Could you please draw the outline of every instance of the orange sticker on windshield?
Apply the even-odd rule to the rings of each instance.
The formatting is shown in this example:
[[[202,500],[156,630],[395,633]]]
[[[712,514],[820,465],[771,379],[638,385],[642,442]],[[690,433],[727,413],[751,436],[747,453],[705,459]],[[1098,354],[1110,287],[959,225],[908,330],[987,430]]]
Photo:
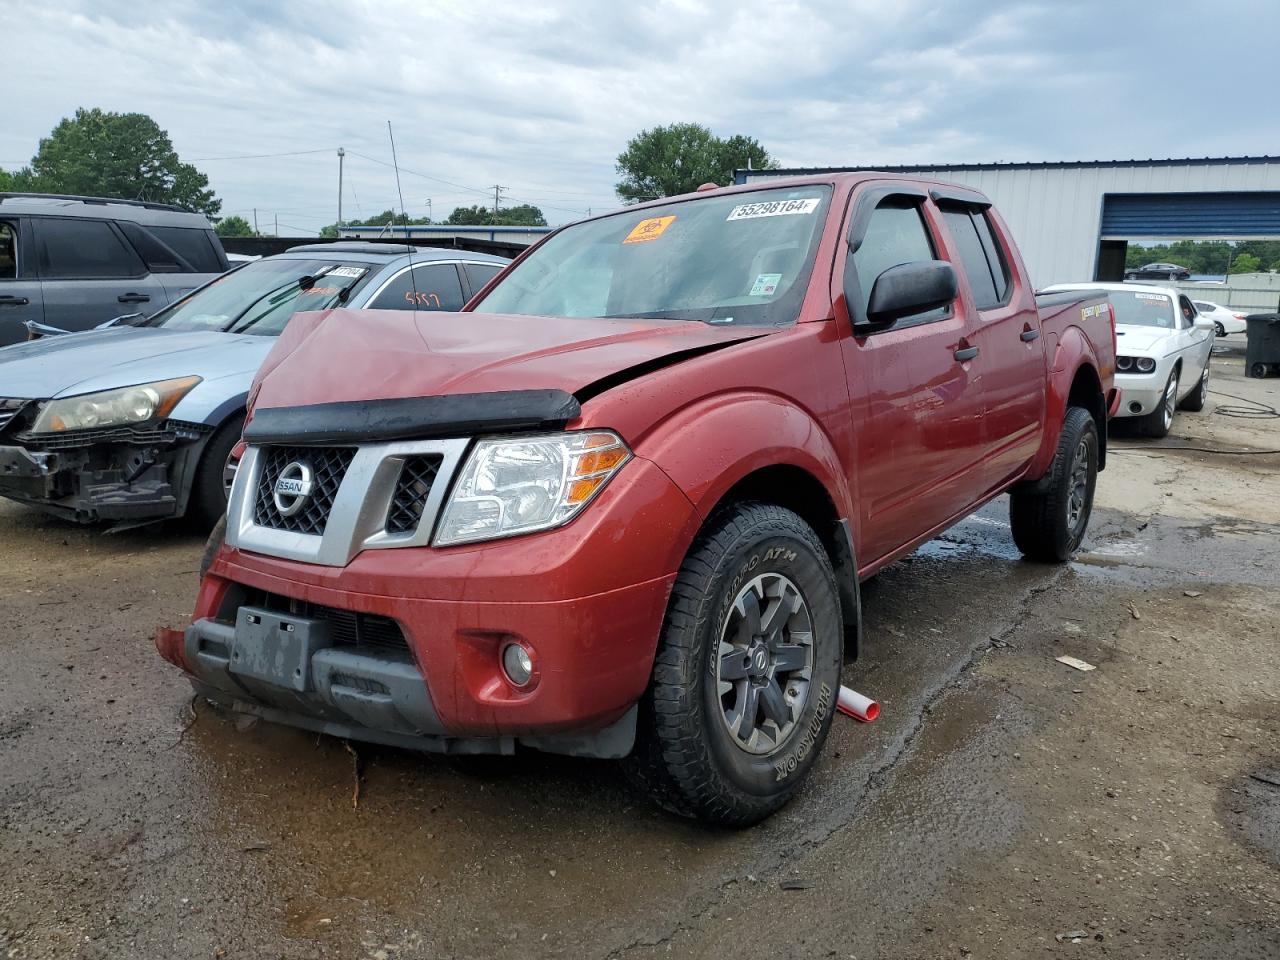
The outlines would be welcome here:
[[[638,223],[625,238],[623,243],[638,243],[652,240],[661,236],[670,225],[677,219],[675,215],[646,219]]]

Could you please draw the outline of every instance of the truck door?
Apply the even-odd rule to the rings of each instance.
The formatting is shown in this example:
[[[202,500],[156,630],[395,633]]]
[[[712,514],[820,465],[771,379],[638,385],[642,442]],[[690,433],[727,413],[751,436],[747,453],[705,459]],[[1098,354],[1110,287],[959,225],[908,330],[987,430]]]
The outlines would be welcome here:
[[[23,324],[27,321],[43,322],[44,316],[40,283],[37,277],[29,232],[24,218],[0,218],[0,347],[27,339],[27,331]]]
[[[46,324],[75,332],[85,330],[123,314],[152,312],[165,302],[165,294],[140,257],[114,224],[107,220],[60,217],[31,217],[40,258],[40,272]]]
[[[983,388],[984,476],[987,489],[1002,485],[1025,467],[1038,450],[1047,379],[1039,315],[1029,291],[1015,289],[1008,253],[1004,250],[987,201],[960,189],[934,192],[946,226],[952,257],[977,313],[977,324],[971,340],[980,352],[973,362]]]
[[[946,258],[938,237],[940,222],[925,193],[903,186],[886,187],[873,184],[863,187],[853,204],[848,236],[850,250],[843,274],[843,289],[853,328],[843,342],[855,434],[853,478],[859,504],[860,524],[856,533],[860,564],[872,563],[955,518],[973,501],[982,457],[982,395],[973,375],[971,338],[978,322],[971,308],[961,297],[948,306],[901,319],[885,329],[861,330],[874,282],[885,269],[908,262]]]

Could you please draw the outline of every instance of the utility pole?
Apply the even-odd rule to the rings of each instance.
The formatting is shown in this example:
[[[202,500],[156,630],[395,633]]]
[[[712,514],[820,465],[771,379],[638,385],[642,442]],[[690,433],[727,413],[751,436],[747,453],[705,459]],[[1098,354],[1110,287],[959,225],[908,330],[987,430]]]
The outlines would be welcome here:
[[[342,221],[343,181],[343,170],[345,150],[342,146],[337,149],[337,155],[339,160],[338,183],[338,195],[337,214],[338,226],[341,227]]]
[[[493,213],[494,219],[496,222],[498,216],[501,193],[508,188],[498,185],[494,185],[494,204]]]
[[[274,236],[279,238],[279,233],[278,212],[274,217]]]
[[[253,207],[253,213],[254,235],[259,236],[258,229],[257,210]]]
[[[432,199],[427,197],[425,200],[425,204],[427,208],[427,219],[433,222]]]

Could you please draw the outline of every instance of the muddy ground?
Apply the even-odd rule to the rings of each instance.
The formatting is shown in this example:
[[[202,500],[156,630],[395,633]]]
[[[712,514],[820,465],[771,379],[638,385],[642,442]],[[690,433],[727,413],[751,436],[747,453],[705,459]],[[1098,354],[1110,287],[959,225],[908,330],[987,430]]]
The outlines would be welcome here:
[[[867,727],[839,717],[820,764],[799,799],[765,825],[740,833],[713,831],[663,815],[630,790],[614,765],[528,755],[505,762],[465,763],[361,746],[355,758],[337,740],[231,719],[192,701],[190,688],[150,645],[155,625],[184,623],[192,603],[201,539],[178,530],[85,531],[12,505],[0,509],[0,958],[798,957],[1280,957],[1280,454],[1177,451],[1176,445],[1240,451],[1280,450],[1280,420],[1227,417],[1243,401],[1216,394],[1203,414],[1181,414],[1167,442],[1117,438],[1085,550],[1066,568],[1032,566],[1016,558],[1000,500],[866,585],[867,649],[844,680],[882,701],[883,717]],[[1244,380],[1240,344],[1214,358],[1214,390],[1278,405],[1280,381]],[[1054,661],[1065,653],[1097,666],[1084,674]]]

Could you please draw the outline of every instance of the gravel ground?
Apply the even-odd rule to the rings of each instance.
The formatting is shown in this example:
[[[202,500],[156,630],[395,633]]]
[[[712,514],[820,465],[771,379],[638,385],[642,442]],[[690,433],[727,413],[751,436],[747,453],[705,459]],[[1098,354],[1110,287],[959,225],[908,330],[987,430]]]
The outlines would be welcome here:
[[[76,528],[11,504],[0,507],[0,956],[19,958],[508,957],[985,957],[1068,956],[1277,958],[1280,943],[1280,454],[1204,452],[1280,450],[1280,420],[1227,417],[1242,400],[1215,394],[1203,414],[1180,414],[1170,439],[1159,443],[1116,437],[1085,551],[1063,569],[1021,563],[1009,542],[1004,501],[998,501],[866,585],[867,647],[844,680],[882,701],[883,717],[869,726],[839,718],[818,768],[798,800],[765,825],[740,833],[715,832],[662,815],[630,790],[613,765],[539,756],[466,763],[365,746],[353,757],[340,742],[225,716],[192,701],[189,687],[151,648],[154,626],[187,622],[202,540],[180,529],[150,528],[114,535]],[[1277,405],[1280,383],[1242,378],[1242,345],[1231,342],[1214,356],[1214,391]],[[1082,673],[1055,661],[1066,654],[1097,667]]]

